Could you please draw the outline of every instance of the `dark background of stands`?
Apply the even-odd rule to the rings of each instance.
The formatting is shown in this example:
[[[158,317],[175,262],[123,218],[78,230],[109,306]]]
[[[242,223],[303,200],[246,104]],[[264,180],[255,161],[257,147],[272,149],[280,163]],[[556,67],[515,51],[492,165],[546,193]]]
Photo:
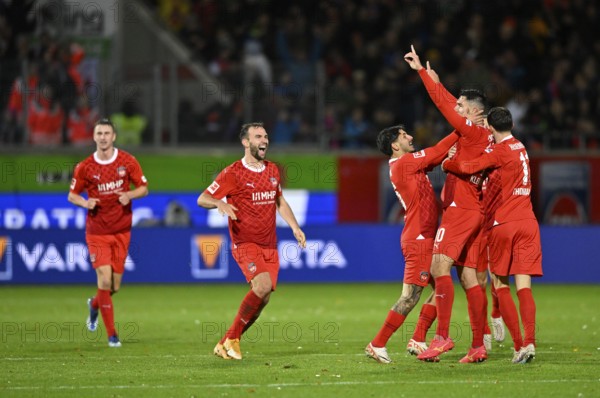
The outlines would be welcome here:
[[[428,59],[447,87],[456,95],[461,87],[479,87],[486,91],[492,104],[510,107],[515,117],[515,133],[533,151],[573,151],[590,153],[597,150],[600,139],[600,82],[597,74],[600,58],[600,21],[597,2],[580,0],[422,1],[415,0],[313,1],[268,1],[165,0],[145,2],[161,25],[171,30],[192,52],[194,60],[199,62],[231,92],[243,92],[250,81],[244,78],[250,55],[256,62],[253,67],[252,119],[264,120],[274,143],[314,145],[315,150],[374,148],[374,136],[383,127],[402,122],[413,132],[420,146],[432,145],[450,128],[431,103],[416,73],[408,68],[402,57],[413,43],[424,62]],[[39,83],[53,88],[55,102],[65,111],[61,142],[67,146],[70,142],[67,120],[77,101],[79,85],[76,67],[76,48],[65,39],[42,29],[43,12],[31,13],[33,1],[0,2],[0,106],[3,110],[0,137],[3,143],[22,143],[19,121],[8,109],[11,88],[20,74],[23,58],[38,65]],[[236,143],[236,133],[246,114],[247,99],[235,97],[230,104],[217,104],[200,112],[195,111],[189,99],[179,102],[179,144]]]

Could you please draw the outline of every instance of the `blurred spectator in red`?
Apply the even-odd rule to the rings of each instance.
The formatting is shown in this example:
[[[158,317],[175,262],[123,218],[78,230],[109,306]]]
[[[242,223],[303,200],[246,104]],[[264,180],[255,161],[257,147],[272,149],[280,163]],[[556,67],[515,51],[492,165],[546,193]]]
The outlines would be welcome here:
[[[83,94],[78,97],[76,104],[76,107],[69,112],[67,120],[67,136],[71,145],[79,147],[92,145],[94,143],[93,134],[94,125],[99,118],[99,113],[97,109],[90,107],[87,95]]]
[[[28,84],[24,85],[24,80],[22,76],[17,77],[13,84],[10,92],[8,105],[5,114],[5,125],[3,129],[2,140],[9,143],[20,142],[23,135],[23,128],[25,124],[24,115],[24,101],[30,104],[36,95],[38,88],[39,80],[38,68],[36,63],[32,62],[28,64],[29,69],[26,79]],[[26,96],[24,97],[24,92]]]
[[[61,106],[55,98],[53,90],[49,85],[41,84],[39,94],[30,103],[27,124],[29,132],[29,142],[35,146],[57,146],[62,144],[62,132],[64,117],[64,112]]]
[[[85,56],[85,51],[79,44],[75,43],[71,43],[69,48],[70,52],[65,55],[68,57],[68,73],[71,79],[74,83],[78,94],[82,94],[84,90],[84,83],[79,69],[80,65],[83,60]]]

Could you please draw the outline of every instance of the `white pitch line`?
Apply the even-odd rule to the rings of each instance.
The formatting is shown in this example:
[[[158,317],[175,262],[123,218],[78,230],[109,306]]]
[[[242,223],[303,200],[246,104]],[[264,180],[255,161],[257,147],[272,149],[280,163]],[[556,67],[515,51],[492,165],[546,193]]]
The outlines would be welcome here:
[[[279,388],[302,387],[333,386],[364,385],[412,385],[416,384],[425,385],[472,385],[476,384],[480,385],[523,384],[575,383],[595,383],[600,382],[600,379],[579,379],[549,379],[545,380],[521,380],[499,381],[495,380],[485,381],[465,381],[461,380],[445,381],[417,381],[413,380],[407,381],[350,381],[328,382],[302,383],[254,384],[224,384],[188,385],[184,384],[178,385],[148,385],[144,384],[140,385],[72,386],[54,386],[50,387],[26,386],[3,387],[2,390],[83,390],[96,389],[100,390],[105,389],[163,389],[192,388],[196,389],[203,388]]]

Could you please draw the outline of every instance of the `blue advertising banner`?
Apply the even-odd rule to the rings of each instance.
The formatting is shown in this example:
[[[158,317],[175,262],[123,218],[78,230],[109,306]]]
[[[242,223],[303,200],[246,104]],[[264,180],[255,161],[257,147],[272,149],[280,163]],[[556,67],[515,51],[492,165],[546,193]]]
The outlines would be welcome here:
[[[18,230],[23,229],[81,229],[85,228],[86,210],[70,204],[67,200],[67,193],[21,194],[0,194],[0,229]],[[135,201],[133,205],[133,225],[156,226],[168,225],[202,227],[227,227],[227,221],[216,212],[209,212],[205,209],[198,207],[196,203],[199,193],[152,193],[148,196]],[[297,219],[301,226],[310,225],[330,225],[337,223],[337,195],[332,192],[311,192],[304,190],[284,190],[284,196],[294,210]],[[285,222],[278,217],[278,225],[284,226]]]
[[[361,225],[306,227],[307,249],[300,250],[289,228],[278,229],[279,242],[278,246],[281,266],[280,282],[357,282],[402,281],[404,262],[399,245],[401,226]],[[229,235],[227,229],[197,228],[135,228],[132,234],[132,240],[124,278],[127,283],[184,283],[197,282],[206,283],[241,282],[245,279],[231,255]],[[90,264],[83,231],[72,230],[0,230],[0,284],[46,284],[95,283],[95,274]],[[600,227],[541,227],[544,262],[544,277],[534,282],[577,283],[600,283],[600,267],[594,266],[600,255]]]

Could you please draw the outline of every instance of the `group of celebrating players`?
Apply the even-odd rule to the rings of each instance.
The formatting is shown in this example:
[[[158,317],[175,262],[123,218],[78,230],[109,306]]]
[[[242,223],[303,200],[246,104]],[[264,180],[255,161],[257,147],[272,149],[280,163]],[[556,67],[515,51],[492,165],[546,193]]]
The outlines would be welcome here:
[[[418,301],[424,286],[430,283],[435,290],[423,305],[413,338],[408,343],[407,350],[421,361],[438,362],[441,354],[454,349],[454,341],[448,336],[454,296],[451,270],[454,265],[466,295],[473,342],[468,352],[459,362],[474,363],[485,361],[491,348],[491,336],[487,318],[487,301],[486,288],[489,269],[492,279],[492,294],[496,309],[491,313],[496,340],[502,341],[505,322],[514,343],[513,363],[529,363],[535,356],[535,324],[536,308],[531,289],[531,276],[542,276],[541,247],[539,228],[530,200],[531,184],[529,162],[525,146],[512,135],[513,122],[510,110],[496,106],[486,113],[486,96],[478,89],[463,89],[457,99],[447,91],[429,64],[424,68],[413,46],[404,59],[411,68],[417,71],[435,105],[455,130],[433,147],[415,152],[412,138],[401,125],[388,128],[379,133],[377,143],[381,152],[390,157],[390,180],[405,211],[405,224],[401,239],[401,245],[406,264],[402,295],[389,312],[381,329],[365,349],[366,355],[382,363],[391,363],[385,344]],[[438,208],[433,189],[425,172],[440,164],[448,172],[442,193],[442,218],[438,228]],[[524,337],[521,332],[519,316],[510,292],[509,281],[511,274],[515,280]],[[435,335],[428,347],[425,341],[426,332],[436,317],[438,321]]]
[[[424,68],[412,46],[404,59],[419,75],[432,100],[455,130],[432,147],[415,152],[413,138],[401,124],[380,131],[376,146],[389,157],[390,177],[394,189],[405,211],[405,223],[401,238],[405,267],[402,294],[389,312],[381,329],[365,349],[366,355],[381,363],[391,363],[386,344],[418,302],[425,286],[431,285],[434,291],[423,304],[415,331],[407,346],[408,351],[422,361],[437,362],[442,354],[455,348],[449,333],[454,294],[451,271],[454,266],[466,295],[473,342],[460,363],[475,363],[485,361],[491,348],[491,331],[487,321],[487,280],[491,273],[493,305],[492,323],[496,340],[503,341],[505,323],[514,343],[513,363],[529,363],[535,356],[535,324],[536,308],[531,289],[531,276],[542,276],[540,234],[530,200],[531,182],[528,156],[525,147],[511,133],[513,126],[511,112],[499,106],[487,111],[485,95],[478,89],[463,89],[458,99],[448,92],[428,63]],[[197,204],[228,217],[233,256],[250,286],[230,327],[214,348],[213,353],[223,359],[242,359],[240,340],[243,334],[258,318],[276,287],[279,269],[276,230],[276,211],[289,224],[300,247],[306,247],[306,238],[282,192],[279,171],[275,164],[265,159],[269,144],[268,135],[262,123],[243,124],[239,137],[244,149],[244,157],[222,170],[211,185],[198,197]],[[98,289],[96,295],[88,300],[87,329],[95,331],[101,315],[108,334],[110,347],[120,347],[121,343],[115,329],[112,296],[120,287],[129,244],[132,218],[131,200],[148,195],[147,181],[137,160],[131,155],[113,146],[117,133],[110,119],[100,119],[94,129],[95,152],[76,166],[68,201],[87,209],[86,236],[91,261],[97,275]],[[442,218],[438,227],[439,205],[426,173],[439,164],[447,173],[442,195]],[[509,276],[514,276],[524,332],[509,287]],[[437,317],[435,337],[427,344],[425,335]]]

